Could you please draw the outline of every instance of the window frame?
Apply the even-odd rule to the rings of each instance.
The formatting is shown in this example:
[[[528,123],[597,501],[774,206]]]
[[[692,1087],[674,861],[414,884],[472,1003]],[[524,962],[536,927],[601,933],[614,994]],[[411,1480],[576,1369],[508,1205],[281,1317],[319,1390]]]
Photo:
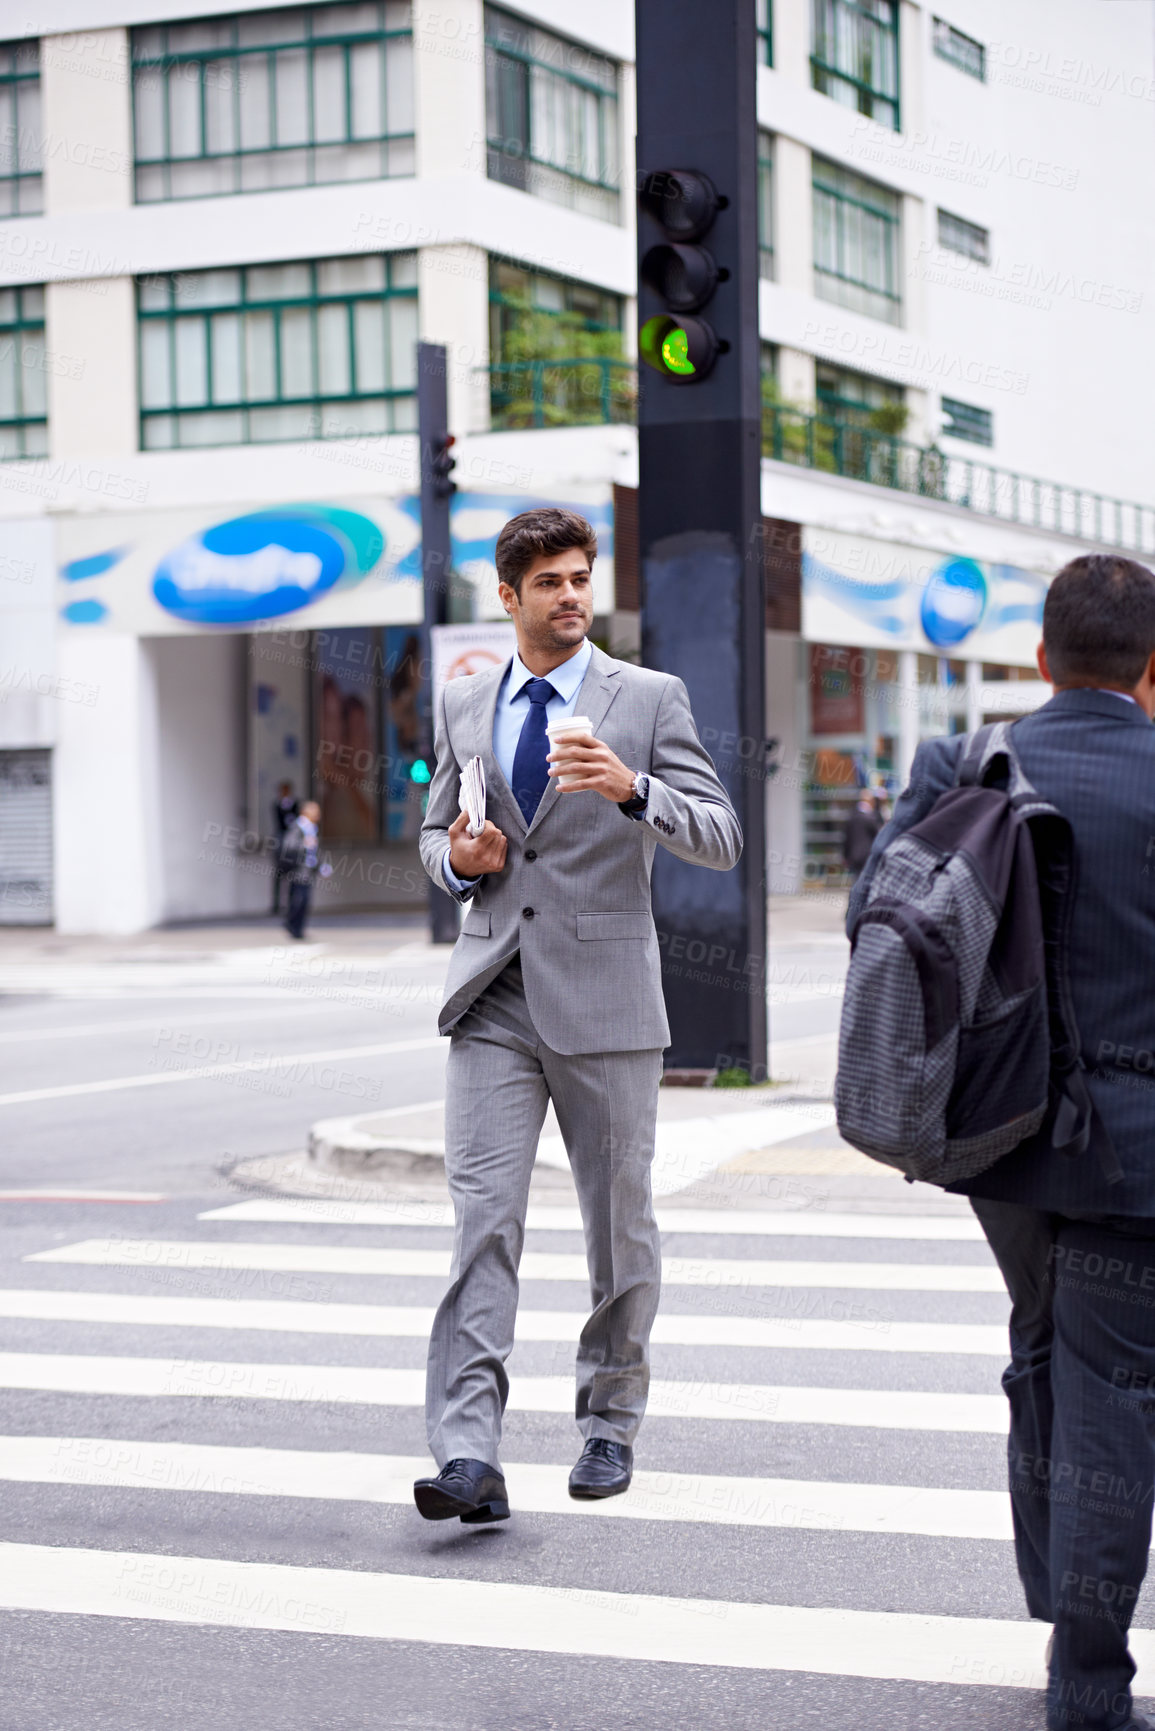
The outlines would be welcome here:
[[[759,280],[775,281],[776,272],[775,228],[776,224],[774,135],[768,128],[758,127],[757,139],[756,190],[758,228]]]
[[[932,15],[932,49],[935,55],[958,70],[980,82],[986,82],[986,46],[937,15]],[[976,51],[977,57],[977,71],[974,65],[968,62],[967,49]],[[952,46],[965,45],[961,50],[952,52]]]
[[[240,298],[211,305],[181,307],[176,285],[181,277],[214,274],[208,271],[176,272],[137,280],[137,365],[141,385],[139,411],[141,451],[237,448],[243,445],[289,443],[315,439],[372,438],[388,436],[389,428],[374,432],[349,427],[326,433],[324,415],[343,405],[416,400],[416,375],[411,386],[327,393],[320,390],[317,311],[328,306],[346,307],[348,372],[351,384],[356,378],[356,305],[419,299],[415,268],[413,285],[393,286],[394,260],[417,258],[413,251],[370,255],[384,259],[385,287],[321,292],[318,287],[319,267],[360,255],[217,267],[239,273]],[[243,377],[240,398],[220,403],[213,397],[213,341],[211,320],[225,313],[242,318],[246,312],[273,312],[274,396],[248,397]],[[281,313],[310,310],[310,371],[317,389],[306,396],[282,395]],[[196,317],[205,327],[205,400],[195,405],[177,401],[177,322]],[[161,445],[147,442],[147,425],[169,417],[179,435],[181,418],[234,413],[240,415],[245,434],[241,439],[200,443],[179,440]],[[168,404],[144,405],[144,347],[146,326],[163,322],[167,327]],[[302,266],[309,270],[311,291],[305,295],[274,297],[248,294],[248,271]],[[319,421],[318,427],[277,438],[251,436],[252,411],[283,408],[310,411]],[[163,308],[142,306],[141,289],[159,283],[169,284],[169,305]]]
[[[984,448],[994,448],[993,411],[977,405],[964,403],[959,400],[942,397],[939,403],[944,422],[940,436],[978,445]],[[975,417],[969,430],[960,431],[956,411],[962,411],[962,423],[965,427],[967,417]],[[944,420],[949,417],[957,423],[953,426],[947,426]]]
[[[346,30],[318,37],[313,30],[314,17],[330,9],[317,3],[277,9],[263,16],[275,16],[276,11],[300,11],[305,21],[305,34],[281,41],[243,44],[238,41],[239,20],[256,15],[240,13],[204,19],[175,19],[131,28],[130,65],[132,84],[133,194],[135,204],[149,205],[195,198],[240,196],[256,192],[298,189],[302,186],[336,186],[374,180],[408,177],[386,173],[382,156],[378,173],[337,179],[317,179],[317,152],[343,147],[390,144],[416,140],[416,129],[354,137],[350,49],[368,44],[413,40],[412,18],[407,26],[369,31]],[[286,52],[305,54],[307,137],[303,142],[244,146],[241,142],[241,90],[244,62],[263,56],[269,68],[269,138],[275,134],[277,123],[277,88],[276,57]],[[315,138],[313,67],[318,49],[343,49],[344,136],[333,139]],[[233,80],[232,113],[233,149],[217,151],[206,149],[207,132],[205,67],[222,61],[230,63],[239,75]],[[201,148],[191,155],[173,155],[171,89],[167,74],[181,66],[197,66],[197,122]],[[153,73],[160,81],[163,113],[164,155],[147,157],[140,155],[137,84],[139,74]],[[241,185],[243,162],[260,157],[274,158],[292,153],[305,153],[308,171],[304,181],[259,188]],[[189,163],[232,163],[233,186],[227,190],[172,192],[173,168]],[[168,50],[170,28],[183,29],[200,23],[230,27],[231,41],[229,46]],[[166,191],[159,197],[140,197],[140,170],[160,170]],[[137,53],[142,38],[163,31],[165,46],[163,53]],[[383,66],[381,95],[383,124],[389,127]],[[384,21],[384,0],[377,0]]]
[[[758,63],[773,68],[773,0],[756,0],[756,29],[758,53]]]
[[[44,302],[45,290],[42,284],[11,285],[0,293],[15,296],[16,315],[13,319],[0,316],[0,345],[10,338],[19,350],[30,335],[35,335],[44,340],[46,327]],[[47,429],[48,425],[46,390],[44,413],[30,414],[26,413],[0,418],[0,435],[14,434],[21,449],[11,458],[0,453],[0,463],[24,461],[48,455]],[[25,393],[25,370],[22,356],[17,352],[14,376],[17,396],[23,409]],[[27,450],[26,434],[30,428],[45,428],[43,449]],[[39,295],[40,305],[38,313],[26,313],[25,296]],[[47,367],[43,372],[47,383]]]
[[[505,60],[524,70],[526,88],[525,113],[525,147],[516,159],[600,194],[613,194],[617,209],[612,221],[621,224],[621,65],[609,56],[583,49],[580,44],[535,22],[521,19],[500,6],[484,5],[484,45],[486,80],[486,122],[487,178],[526,192],[528,196],[546,197],[546,202],[558,202],[529,187],[519,187],[492,172],[491,161],[494,154],[508,158],[510,138],[495,131],[498,117],[490,112],[489,79],[491,60]],[[592,177],[535,154],[533,135],[533,100],[529,89],[531,72],[536,69],[597,99],[598,109],[598,154],[604,177]],[[552,38],[561,47],[591,53],[613,71],[613,89],[568,67],[552,64],[532,52],[490,35],[490,25],[495,19],[509,19],[511,23]],[[617,163],[617,178],[604,178],[609,165]],[[612,149],[608,148],[610,126],[615,133]],[[607,104],[613,110],[607,115]]]
[[[852,206],[885,223],[888,230],[888,288],[882,289],[847,274],[842,269],[832,270],[819,264],[816,248],[812,264],[815,296],[885,323],[901,324],[904,303],[901,291],[901,240],[902,206],[901,195],[840,165],[812,155],[811,168],[812,198],[817,194],[832,198],[842,205]],[[822,278],[830,278],[890,303],[895,316],[890,318],[852,306],[819,292],[819,285]],[[875,187],[895,200],[899,208],[892,210],[840,187],[835,179],[822,182],[821,175],[827,168],[854,179],[863,188]],[[839,252],[844,249],[841,225],[836,228]]]
[[[39,168],[24,169],[19,166],[23,152],[22,141],[25,125],[21,118],[21,92],[30,93],[33,86],[39,99],[41,90],[40,44],[38,38],[0,41],[0,53],[11,55],[12,64],[10,70],[0,70],[0,90],[10,90],[12,94],[14,151],[17,167],[10,172],[0,172],[0,187],[11,188],[16,208],[6,214],[0,212],[0,222],[14,221],[44,213],[43,123],[41,110],[39,121],[38,153],[41,159]],[[24,206],[24,185],[34,183],[39,194],[34,208]],[[35,65],[22,67],[19,63],[22,55],[35,50]]]
[[[906,390],[896,382],[832,363],[819,362],[816,371],[815,398],[818,414],[853,424],[867,425],[870,415],[877,409],[893,404],[906,405]],[[824,390],[817,374],[823,367],[841,376],[842,382],[861,381],[864,385],[877,387],[881,400],[873,403],[866,397],[854,397],[839,391]]]
[[[889,8],[889,22],[885,23],[869,10],[872,0],[811,0],[811,50],[810,54],[811,86],[822,95],[831,95],[821,84],[822,79],[836,80],[858,92],[858,112],[901,133],[902,103],[900,21],[900,0],[875,0]],[[837,41],[839,18],[847,15],[865,20],[885,33],[893,44],[894,91],[892,95],[852,73],[841,69],[819,51],[819,44],[826,40],[825,23],[826,8],[830,9],[833,25],[831,36]],[[889,122],[883,121],[875,110],[879,104],[890,110]],[[872,104],[869,109],[861,106],[865,98]]]
[[[940,249],[988,268],[991,263],[990,230],[941,207],[936,207],[936,242]],[[954,225],[961,241],[974,236],[975,244],[969,247],[963,244],[956,244],[944,237],[944,218],[946,223]]]

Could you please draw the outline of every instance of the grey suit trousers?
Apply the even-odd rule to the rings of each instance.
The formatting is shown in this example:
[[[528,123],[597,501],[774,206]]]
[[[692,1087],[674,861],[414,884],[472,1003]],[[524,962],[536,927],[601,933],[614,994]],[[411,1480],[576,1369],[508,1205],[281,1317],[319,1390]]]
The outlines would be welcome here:
[[[456,1217],[451,1282],[435,1316],[428,1358],[426,1412],[428,1443],[439,1466],[462,1456],[498,1465],[502,1420],[509,1390],[505,1362],[513,1346],[529,1185],[541,1126],[552,1098],[571,1164],[583,1218],[593,1308],[578,1341],[575,1415],[582,1436],[632,1444],[644,1413],[649,1383],[648,1343],[660,1292],[660,1243],[652,1205],[650,1179],[662,1054],[660,1048],[563,1056],[540,1041],[528,1016],[517,955],[474,1002],[452,1031],[447,1077],[446,1170]]]

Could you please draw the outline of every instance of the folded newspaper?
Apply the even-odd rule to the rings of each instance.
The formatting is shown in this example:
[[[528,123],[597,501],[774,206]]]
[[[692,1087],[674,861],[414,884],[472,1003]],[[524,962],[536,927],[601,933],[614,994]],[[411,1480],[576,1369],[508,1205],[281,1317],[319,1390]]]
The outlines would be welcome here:
[[[477,755],[466,763],[461,775],[459,803],[460,809],[468,818],[467,830],[471,837],[477,837],[482,833],[485,823],[486,792],[484,766],[481,758]]]

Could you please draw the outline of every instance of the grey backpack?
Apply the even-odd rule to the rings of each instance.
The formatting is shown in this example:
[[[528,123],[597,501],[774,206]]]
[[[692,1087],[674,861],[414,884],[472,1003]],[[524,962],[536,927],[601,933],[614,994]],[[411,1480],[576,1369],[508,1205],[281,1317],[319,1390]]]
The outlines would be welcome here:
[[[1071,827],[1056,807],[1039,795],[1024,775],[1006,722],[982,727],[964,745],[955,787],[943,794],[922,820],[885,846],[851,935],[852,951],[842,1015],[834,1099],[840,1135],[861,1151],[917,1180],[945,1185],[976,1176],[1047,1124],[1053,1148],[1071,1154],[1083,1152],[1090,1141],[1092,1105],[1085,1082],[1067,977],[1068,930],[1074,898],[1075,858]]]

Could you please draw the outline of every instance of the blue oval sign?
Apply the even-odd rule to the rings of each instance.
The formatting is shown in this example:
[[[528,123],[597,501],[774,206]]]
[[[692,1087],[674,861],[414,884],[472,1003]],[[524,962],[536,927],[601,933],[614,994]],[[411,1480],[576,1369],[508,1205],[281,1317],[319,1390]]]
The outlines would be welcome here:
[[[189,538],[165,556],[154,573],[153,592],[158,603],[176,617],[193,624],[240,625],[293,613],[333,588],[349,567],[355,571],[361,562],[333,520],[338,514],[319,508],[306,512],[260,512],[226,521]],[[358,519],[374,534],[380,547],[380,533],[368,519]]]
[[[960,558],[946,562],[933,571],[926,585],[921,602],[921,620],[923,631],[931,644],[939,648],[951,648],[962,642],[981,622],[987,603],[987,583],[980,566],[973,560]]]

